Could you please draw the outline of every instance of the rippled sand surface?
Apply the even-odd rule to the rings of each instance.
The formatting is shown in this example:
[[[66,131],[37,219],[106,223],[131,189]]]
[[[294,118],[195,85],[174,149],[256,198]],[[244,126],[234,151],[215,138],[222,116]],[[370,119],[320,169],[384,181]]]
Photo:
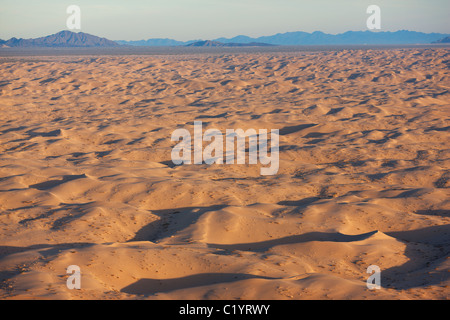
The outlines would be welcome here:
[[[347,50],[343,51],[167,55],[141,56],[71,56],[0,58],[0,299],[411,299],[449,299],[450,197],[450,136],[449,49]],[[172,165],[172,132],[179,127],[192,131],[194,121],[202,121],[204,129],[280,129],[280,166],[277,176],[260,176],[260,165]],[[82,289],[70,291],[66,286],[66,267],[77,264],[81,269]],[[381,290],[367,290],[368,266],[377,265],[381,270]]]

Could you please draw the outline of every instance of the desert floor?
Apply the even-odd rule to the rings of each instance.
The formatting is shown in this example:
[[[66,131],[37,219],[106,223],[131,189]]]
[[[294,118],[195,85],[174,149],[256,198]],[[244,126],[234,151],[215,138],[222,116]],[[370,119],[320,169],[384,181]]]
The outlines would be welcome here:
[[[450,233],[450,137],[449,48],[381,50],[342,50],[323,52],[133,56],[0,57],[0,299],[449,299]],[[203,129],[280,129],[280,168],[276,176],[260,176],[260,165],[173,165],[171,161],[171,133],[178,128],[192,129],[194,121],[203,121]],[[66,288],[67,266],[76,264],[81,270],[81,290]],[[381,290],[369,290],[366,285],[368,266],[377,264],[381,271]]]

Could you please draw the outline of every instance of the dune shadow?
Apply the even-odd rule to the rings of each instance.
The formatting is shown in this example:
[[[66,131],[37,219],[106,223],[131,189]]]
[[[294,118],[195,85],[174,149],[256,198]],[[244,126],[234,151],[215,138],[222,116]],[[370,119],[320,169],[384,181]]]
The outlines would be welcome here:
[[[450,126],[443,127],[439,127],[434,126],[424,129],[424,132],[437,131],[449,131],[450,133]]]
[[[60,78],[56,78],[56,77],[54,78],[50,77],[46,79],[40,81],[40,84],[45,84],[49,83],[54,82]]]
[[[132,294],[152,295],[156,293],[199,287],[211,285],[219,284],[251,279],[264,279],[268,280],[279,279],[275,278],[241,273],[203,273],[183,277],[166,279],[141,279],[121,289],[121,292]]]
[[[307,142],[305,142],[306,144],[313,145],[318,144],[318,143],[326,141],[326,139],[315,139],[311,140]]]
[[[60,253],[61,250],[80,248],[84,248],[96,245],[95,243],[79,242],[72,243],[48,244],[37,244],[24,247],[14,246],[0,246],[0,258],[9,255],[28,251],[37,250],[42,254],[44,258],[50,255]]]
[[[27,126],[20,126],[18,127],[14,127],[4,130],[1,131],[1,134],[5,134],[10,132],[14,132],[21,131],[28,128]]]
[[[450,210],[441,209],[443,210],[438,209],[436,210],[429,209],[427,210],[418,210],[414,213],[418,214],[423,215],[437,216],[450,217]]]
[[[71,204],[65,203],[60,203],[58,208],[50,209],[46,209],[44,213],[30,218],[26,218],[19,221],[19,224],[23,225],[27,225],[31,222],[42,219],[46,219],[51,217],[58,212],[62,212],[66,211],[68,214],[65,215],[52,221],[50,230],[59,230],[65,226],[70,222],[75,221],[83,216],[88,213],[85,207],[90,205],[94,202],[89,202],[87,203],[75,203]],[[33,208],[35,206],[28,206],[26,207],[17,208],[10,211],[14,211]]]
[[[344,107],[341,107],[337,108],[333,108],[328,111],[329,112],[325,114],[327,115],[333,115],[338,113],[344,109]]]
[[[32,130],[30,130],[26,132],[29,136],[30,138],[37,137],[57,137],[62,135],[62,131],[59,129],[54,130],[49,132],[39,132]]]
[[[88,177],[84,174],[80,174],[82,175],[66,175],[60,180],[51,180],[40,183],[34,184],[29,186],[30,188],[34,188],[43,191],[43,190],[47,190],[60,185],[69,181]]]
[[[197,116],[195,119],[213,118],[226,118],[228,114],[228,112],[226,112],[216,115],[209,115],[205,114]]]
[[[296,244],[315,241],[324,242],[348,242],[361,241],[366,239],[377,233],[377,231],[370,232],[358,235],[347,235],[339,233],[312,232],[299,235],[288,236],[282,238],[258,242],[234,244],[208,244],[208,247],[218,249],[229,251],[239,250],[240,251],[251,251],[256,252],[267,251],[273,247],[281,245]]]
[[[291,206],[304,207],[305,207],[321,199],[320,197],[309,197],[302,199],[298,200],[290,201],[289,200],[283,201],[278,202],[279,205]]]
[[[443,265],[450,253],[450,225],[442,225],[407,231],[391,232],[386,232],[386,234],[393,237],[406,244],[406,248],[404,253],[410,260],[402,265],[394,267],[381,271],[381,285],[387,288],[391,288],[399,290],[404,290],[412,288],[441,284],[450,279],[450,274],[446,268],[439,268],[442,263]]]
[[[41,255],[40,259],[47,259],[52,257],[61,253],[61,250],[76,249],[84,248],[96,245],[95,243],[63,243],[59,244],[38,244],[25,247],[11,246],[0,246],[0,261],[9,255],[30,251],[38,250],[40,255]],[[16,266],[0,271],[0,289],[11,290],[13,289],[9,287],[7,285],[8,281],[17,275],[24,272],[17,267],[19,266]]]
[[[141,228],[129,242],[136,241],[150,241],[154,242],[173,235],[189,226],[197,221],[199,217],[207,212],[220,210],[227,206],[224,205],[212,205],[214,206],[202,207],[190,207],[156,210],[152,211],[152,214],[156,215],[161,218]]]
[[[164,161],[158,162],[170,168],[173,168],[178,166],[180,165],[175,164],[174,164],[172,160],[166,160],[168,161]],[[183,164],[179,164],[181,165]]]
[[[279,130],[279,135],[286,135],[298,132],[311,127],[317,126],[317,124],[311,123],[307,124],[304,124],[292,126],[288,126],[283,128]]]

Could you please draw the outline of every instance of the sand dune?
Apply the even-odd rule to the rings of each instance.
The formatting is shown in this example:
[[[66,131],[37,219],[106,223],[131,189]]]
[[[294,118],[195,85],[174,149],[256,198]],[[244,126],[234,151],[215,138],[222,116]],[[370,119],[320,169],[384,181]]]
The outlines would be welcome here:
[[[450,191],[450,135],[449,50],[442,49],[345,50],[325,52],[151,56],[93,56],[0,58],[0,297],[4,299],[449,299]],[[201,120],[205,129],[280,129],[280,168],[276,176],[260,176],[260,165],[173,165],[171,133],[178,128],[192,129],[193,122]],[[78,264],[82,274],[82,290],[69,290],[66,286],[66,267]],[[366,268],[377,264],[382,270],[382,290],[368,290]]]

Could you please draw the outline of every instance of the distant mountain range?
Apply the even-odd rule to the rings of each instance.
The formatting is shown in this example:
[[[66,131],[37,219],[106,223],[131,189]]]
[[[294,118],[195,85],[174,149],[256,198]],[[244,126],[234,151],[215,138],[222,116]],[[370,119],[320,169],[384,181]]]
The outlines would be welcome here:
[[[122,45],[139,46],[181,46],[189,44],[201,40],[195,40],[183,42],[184,41],[179,41],[171,39],[163,38],[151,38],[153,39],[132,41],[118,40],[116,42]]]
[[[443,38],[450,36],[450,34],[434,33],[426,33],[404,30],[394,32],[350,31],[336,35],[328,34],[318,31],[312,33],[302,32],[301,31],[295,32],[280,33],[270,36],[265,36],[254,38],[242,35],[231,38],[218,38],[210,41],[223,43],[244,44],[255,43],[277,45],[354,45],[369,44],[373,45],[380,44],[427,44],[438,41]],[[158,38],[138,41],[126,41],[120,40],[115,42],[123,45],[144,46],[178,46],[189,45],[195,42],[199,42],[199,40],[194,40],[183,42],[170,39],[162,39]]]
[[[270,46],[274,46],[273,44],[261,43],[257,42],[239,43],[234,43],[230,42],[226,43],[215,41],[205,40],[207,41],[199,41],[188,44],[184,46],[195,47],[257,47]]]
[[[32,39],[12,38],[6,41],[4,40],[0,40],[0,47],[114,47],[121,46],[117,43],[107,39],[81,32],[62,31],[55,34],[43,37]]]
[[[445,37],[445,38],[435,41],[434,43],[450,43],[450,37]]]
[[[257,46],[282,45],[360,45],[367,44],[372,45],[395,44],[418,44],[441,43],[449,43],[450,34],[432,33],[426,33],[404,30],[394,32],[350,31],[336,35],[328,34],[318,31],[310,33],[300,31],[296,32],[279,33],[271,36],[265,36],[254,38],[242,35],[231,38],[220,38],[212,40],[193,40],[184,42],[171,39],[165,39],[159,38],[136,41],[114,41],[81,32],[62,31],[49,36],[32,39],[12,38],[8,40],[0,40],[0,47],[106,47],[129,46],[169,46],[222,47]]]

